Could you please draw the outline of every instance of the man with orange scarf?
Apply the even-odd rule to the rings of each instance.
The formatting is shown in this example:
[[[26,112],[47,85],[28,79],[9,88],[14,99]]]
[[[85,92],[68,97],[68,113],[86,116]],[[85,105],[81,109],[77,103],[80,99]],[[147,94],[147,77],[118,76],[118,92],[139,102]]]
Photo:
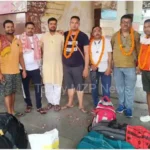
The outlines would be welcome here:
[[[141,42],[141,47],[140,51],[138,64],[140,69],[141,69],[142,73],[142,78],[143,90],[146,92],[147,96],[148,112],[149,114],[146,116],[139,117],[141,118],[139,119],[143,122],[149,122],[150,120],[150,19],[146,20],[145,19],[144,26],[144,34],[145,32],[144,38],[142,35],[141,37],[140,44]]]
[[[77,92],[77,94],[79,102],[79,110],[82,110],[80,111],[84,113],[88,112],[84,109],[83,103],[84,87],[84,79],[88,76],[89,58],[89,53],[88,49],[89,41],[88,37],[86,34],[79,30],[80,22],[80,18],[77,16],[72,16],[70,20],[70,30],[64,33],[65,37],[65,44],[63,54],[64,74],[64,78],[67,89],[68,95],[68,103],[61,109],[72,108],[73,106],[73,100],[75,92]]]
[[[93,26],[92,32],[93,38],[91,39],[89,48],[90,50],[90,57],[91,71],[90,73],[92,85],[92,96],[94,103],[95,107],[96,107],[99,101],[99,95],[98,93],[99,81],[101,77],[102,93],[103,97],[108,96],[106,97],[110,98],[110,91],[111,81],[112,63],[112,49],[111,44],[109,40],[103,36],[102,37],[102,32],[101,27],[97,26],[95,26],[94,28]]]
[[[18,38],[14,36],[15,29],[14,27],[14,23],[10,20],[6,20],[3,24],[3,26],[5,30],[6,35],[4,36],[0,36],[0,95],[3,95],[5,98],[5,103],[7,110],[8,113],[14,115],[18,116],[22,116],[22,113],[17,113],[14,111],[15,95],[18,89],[20,89],[21,85],[21,81],[19,67],[19,62],[22,68],[23,68],[22,75],[23,78],[26,78],[26,73],[24,61],[22,51],[22,46],[21,41],[17,39]]]
[[[137,32],[132,29],[132,17],[129,15],[126,15],[122,16],[120,24],[121,28],[119,31],[114,34],[111,41],[112,43],[113,53],[114,73],[114,77],[117,91],[119,99],[119,105],[116,111],[119,113],[123,113],[124,112],[126,117],[132,117],[133,106],[134,100],[135,89],[136,81],[136,68],[138,55],[140,47],[140,36]]]

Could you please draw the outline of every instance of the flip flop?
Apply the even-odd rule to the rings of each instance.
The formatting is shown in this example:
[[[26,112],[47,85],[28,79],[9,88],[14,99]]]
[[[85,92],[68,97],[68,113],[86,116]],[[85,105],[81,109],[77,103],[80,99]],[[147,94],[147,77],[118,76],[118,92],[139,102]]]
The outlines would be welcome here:
[[[55,105],[54,108],[55,111],[57,112],[61,110],[61,106],[59,105]]]
[[[44,114],[48,113],[46,112],[48,111],[43,108],[39,108],[41,109],[37,109],[37,113],[38,112],[43,115]]]
[[[87,111],[83,108],[79,108],[80,111],[84,113],[88,113],[88,111]]]
[[[24,113],[16,112],[14,114],[15,117],[21,117],[25,115]]]
[[[61,107],[62,110],[72,108],[75,106],[73,105],[70,106],[66,105],[63,107]]]
[[[54,106],[50,103],[49,103],[46,108],[48,110],[49,110]]]
[[[32,109],[32,106],[27,106],[25,112],[26,113],[30,113]]]

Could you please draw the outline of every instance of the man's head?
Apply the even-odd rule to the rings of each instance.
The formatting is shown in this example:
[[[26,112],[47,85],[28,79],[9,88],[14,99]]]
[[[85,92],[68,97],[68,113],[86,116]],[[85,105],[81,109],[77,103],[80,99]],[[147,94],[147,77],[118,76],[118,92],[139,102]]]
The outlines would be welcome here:
[[[130,31],[130,30],[132,26],[132,19],[131,15],[125,15],[121,17],[120,25],[122,30],[125,31]]]
[[[28,37],[29,36],[33,36],[35,29],[35,24],[32,22],[26,22],[25,27],[25,31]]]
[[[145,20],[144,25],[144,29],[143,29],[145,34],[149,37],[150,37],[150,19],[146,19],[148,20]]]
[[[5,20],[3,24],[4,29],[6,34],[11,35],[13,35],[15,31],[14,25],[13,21],[9,20]]]
[[[92,29],[92,35],[94,38],[95,39],[100,39],[102,35],[102,31],[100,26],[94,26]]]
[[[57,19],[56,19],[52,17],[53,18],[49,18],[48,21],[48,27],[50,32],[55,32],[57,28]]]
[[[70,20],[70,29],[73,31],[75,31],[79,29],[80,23],[80,18],[77,16],[72,16]]]

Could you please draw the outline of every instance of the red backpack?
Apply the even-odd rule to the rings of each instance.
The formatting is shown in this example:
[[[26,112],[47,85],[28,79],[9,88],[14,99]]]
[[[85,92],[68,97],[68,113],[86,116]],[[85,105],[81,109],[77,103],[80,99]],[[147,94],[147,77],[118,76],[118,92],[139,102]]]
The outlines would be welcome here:
[[[115,120],[116,120],[116,115],[115,110],[111,101],[107,96],[106,96],[102,98],[99,102],[97,106],[93,111],[93,113],[95,116],[93,120],[92,126],[93,126],[98,123],[102,121],[103,120],[107,121],[106,120],[110,121]]]
[[[136,149],[150,149],[150,131],[145,128],[141,126],[133,126],[129,125],[127,126],[126,135],[126,141],[133,145]]]

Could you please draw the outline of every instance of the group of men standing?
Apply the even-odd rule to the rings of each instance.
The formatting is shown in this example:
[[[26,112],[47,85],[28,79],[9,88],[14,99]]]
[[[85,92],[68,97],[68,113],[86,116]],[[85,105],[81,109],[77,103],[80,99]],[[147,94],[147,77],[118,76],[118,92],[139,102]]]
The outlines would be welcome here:
[[[73,100],[76,91],[79,103],[79,110],[86,114],[86,111],[83,104],[84,86],[84,80],[88,77],[89,67],[92,86],[92,97],[96,108],[99,100],[98,88],[99,84],[99,79],[101,78],[103,97],[110,97],[111,77],[112,71],[115,80],[119,103],[118,107],[116,111],[119,113],[125,112],[126,117],[132,117],[136,78],[137,74],[142,70],[142,78],[144,90],[147,92],[147,97],[150,114],[150,83],[149,85],[150,79],[149,72],[150,64],[148,64],[149,52],[148,54],[149,46],[144,46],[150,44],[149,38],[150,34],[150,20],[145,21],[144,27],[144,31],[147,37],[143,41],[145,42],[140,51],[140,34],[133,30],[132,25],[132,19],[130,15],[125,15],[121,18],[120,25],[121,27],[119,31],[115,33],[110,42],[106,37],[102,36],[102,29],[98,26],[93,27],[92,32],[92,36],[90,40],[86,34],[79,30],[80,23],[80,19],[77,15],[70,18],[70,30],[66,32],[57,31],[57,20],[51,17],[48,21],[49,32],[43,34],[40,40],[38,38],[34,33],[35,25],[31,22],[27,22],[25,26],[25,32],[17,38],[14,35],[14,23],[8,19],[4,23],[4,27],[6,35],[0,35],[0,88],[2,89],[0,92],[5,98],[5,102],[8,113],[21,116],[21,113],[15,113],[14,108],[15,93],[20,82],[20,73],[22,78],[23,92],[24,98],[27,105],[25,112],[28,113],[32,111],[32,103],[29,90],[30,80],[32,79],[35,87],[36,105],[38,113],[44,114],[53,107],[55,111],[60,111],[60,110],[74,107]],[[67,89],[68,97],[68,103],[62,107],[60,106],[61,90],[63,78]],[[45,89],[45,95],[48,101],[48,104],[46,108],[42,108],[41,99],[41,87],[42,79]],[[139,118],[143,121],[150,121],[150,115]],[[142,60],[146,52],[146,59]],[[20,71],[19,68],[19,63],[20,65]]]

